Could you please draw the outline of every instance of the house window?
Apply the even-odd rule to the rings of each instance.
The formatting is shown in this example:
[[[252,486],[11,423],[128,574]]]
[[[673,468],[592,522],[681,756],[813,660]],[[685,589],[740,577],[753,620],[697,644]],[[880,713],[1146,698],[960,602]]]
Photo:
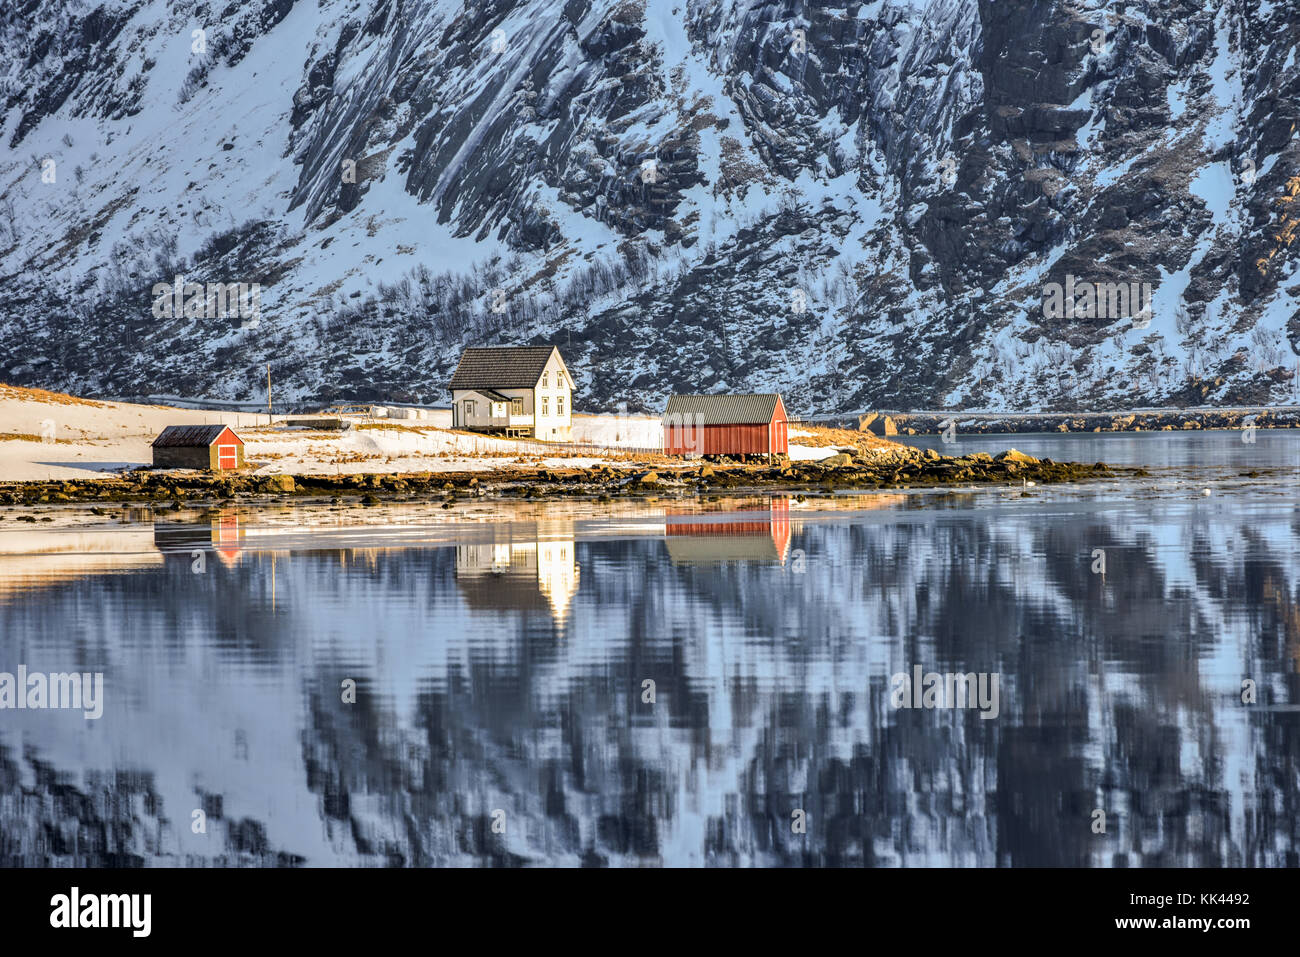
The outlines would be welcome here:
[[[556,415],[562,417],[564,414],[564,399],[562,396],[556,398]]]
[[[556,377],[557,387],[562,388],[565,386],[565,376],[563,372],[557,372]]]
[[[522,398],[516,398],[511,400],[510,407],[512,415],[523,415],[523,402]]]
[[[549,374],[547,372],[543,372],[541,378],[541,387],[546,388],[548,385],[548,378]]]
[[[549,415],[549,400],[546,396],[541,399],[541,414],[545,416]]]
[[[464,403],[465,415],[467,420],[475,415],[475,402],[472,400],[465,400]]]

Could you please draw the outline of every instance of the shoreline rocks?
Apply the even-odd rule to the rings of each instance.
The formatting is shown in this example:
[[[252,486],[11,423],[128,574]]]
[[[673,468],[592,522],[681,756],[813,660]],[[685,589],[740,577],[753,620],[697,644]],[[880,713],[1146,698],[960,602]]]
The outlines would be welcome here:
[[[1046,484],[1145,474],[1142,470],[1035,459],[1011,448],[995,457],[983,452],[953,458],[928,450],[900,447],[855,453],[842,452],[819,461],[785,461],[769,465],[687,464],[679,468],[613,468],[607,465],[578,468],[513,467],[480,472],[369,473],[345,475],[265,475],[138,471],[111,478],[0,483],[0,507],[66,504],[147,503],[161,507],[184,501],[191,504],[280,502],[325,497],[373,505],[382,500],[478,499],[490,494],[501,498],[590,497],[601,501],[611,496],[665,493],[691,494],[708,489],[789,491],[931,487],[955,484],[1039,483]]]
[[[1258,429],[1300,429],[1300,408],[1272,408],[1227,410],[1190,408],[1183,410],[1158,410],[1146,412],[964,413],[959,411],[938,413],[869,413],[859,417],[858,430],[879,435],[880,423],[886,420],[898,431],[908,435],[941,434],[951,422],[958,434],[1038,434],[1045,433],[1207,430],[1241,430],[1253,426]]]

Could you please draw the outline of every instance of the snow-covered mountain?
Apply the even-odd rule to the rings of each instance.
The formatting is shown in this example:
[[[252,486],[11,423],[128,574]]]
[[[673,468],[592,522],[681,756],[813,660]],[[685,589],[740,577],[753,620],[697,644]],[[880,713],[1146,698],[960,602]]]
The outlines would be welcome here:
[[[1294,401],[1300,324],[1300,246],[1294,244],[1300,200],[1300,1],[931,0],[822,3],[710,0],[232,0],[223,7],[193,0],[16,1],[1,11],[0,379],[82,393],[261,400],[269,362],[282,398],[446,401],[446,378],[464,344],[557,341],[578,378],[583,408],[657,409],[669,390],[782,390],[796,414],[884,407],[1075,408]],[[258,282],[261,320],[155,314],[155,284]],[[1049,283],[1150,284],[1150,318],[1078,309],[1077,317],[1049,318],[1042,303]]]

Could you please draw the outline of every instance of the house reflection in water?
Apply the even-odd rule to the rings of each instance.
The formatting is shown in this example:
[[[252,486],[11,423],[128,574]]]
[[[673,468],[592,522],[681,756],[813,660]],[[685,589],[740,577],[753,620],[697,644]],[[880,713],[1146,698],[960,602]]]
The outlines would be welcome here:
[[[768,507],[750,510],[704,513],[668,513],[665,522],[665,537],[670,558],[675,563],[720,563],[740,561],[784,563],[789,551],[791,533],[788,497],[777,497],[770,500]]]
[[[492,542],[457,545],[456,551],[456,581],[470,606],[496,609],[545,610],[559,623],[565,623],[571,602],[579,587],[579,569],[576,552],[573,521],[539,521],[494,525]]]
[[[237,511],[230,509],[222,509],[210,515],[207,521],[194,523],[154,523],[154,544],[164,556],[165,561],[175,560],[191,563],[195,551],[209,552],[229,568],[237,564],[242,554],[245,531]]]

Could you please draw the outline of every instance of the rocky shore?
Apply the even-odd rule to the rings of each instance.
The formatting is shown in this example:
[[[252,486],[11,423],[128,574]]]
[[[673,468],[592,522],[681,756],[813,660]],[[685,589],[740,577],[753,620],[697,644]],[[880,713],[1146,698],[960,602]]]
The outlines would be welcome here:
[[[783,462],[771,465],[694,463],[653,469],[600,465],[587,468],[508,467],[480,472],[377,473],[329,476],[214,474],[191,471],[136,470],[114,478],[73,481],[0,483],[0,506],[37,506],[70,503],[149,503],[156,507],[181,508],[190,505],[303,499],[350,500],[362,505],[403,498],[442,498],[449,507],[459,498],[580,496],[606,500],[625,495],[759,489],[819,492],[847,489],[907,488],[964,484],[1048,484],[1143,473],[1138,469],[1038,460],[1011,449],[995,457],[982,452],[954,458],[931,451],[897,447],[885,451],[842,453],[814,462]]]
[[[941,434],[952,425],[959,434],[1017,434],[1060,432],[1102,432],[1220,430],[1239,430],[1253,426],[1259,429],[1281,429],[1300,428],[1300,407],[1264,409],[1212,409],[1160,410],[1141,412],[1094,412],[1017,414],[945,412],[911,413],[867,413],[858,417],[856,428],[880,436]]]

